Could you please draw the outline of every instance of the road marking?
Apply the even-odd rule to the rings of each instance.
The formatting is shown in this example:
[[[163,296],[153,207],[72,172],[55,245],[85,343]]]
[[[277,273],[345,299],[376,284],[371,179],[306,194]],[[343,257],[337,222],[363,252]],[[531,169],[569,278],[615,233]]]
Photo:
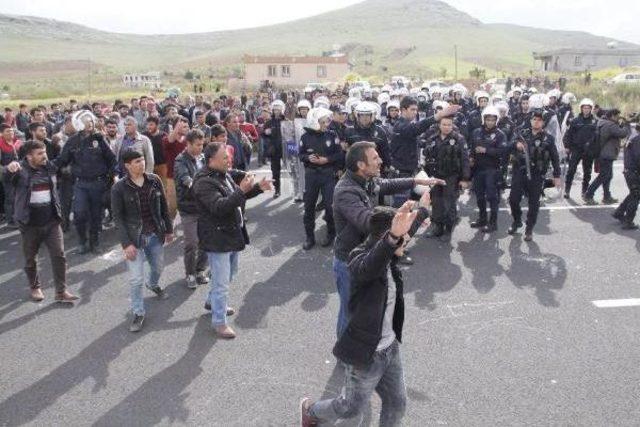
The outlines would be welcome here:
[[[539,210],[553,211],[570,210],[597,209],[614,209],[618,207],[618,205],[577,205],[575,206],[540,206]],[[510,212],[510,208],[506,207],[502,207],[504,208],[499,208],[500,211],[506,211]],[[526,205],[522,206],[522,210],[528,210],[528,207]]]
[[[623,307],[640,306],[640,298],[630,298],[628,299],[621,299],[601,300],[597,300],[591,301],[595,306],[599,308],[610,308]]]

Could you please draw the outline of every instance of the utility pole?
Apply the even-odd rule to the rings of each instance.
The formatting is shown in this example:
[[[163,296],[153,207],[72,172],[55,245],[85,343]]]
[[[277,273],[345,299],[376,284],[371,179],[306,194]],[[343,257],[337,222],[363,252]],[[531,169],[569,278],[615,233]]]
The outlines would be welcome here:
[[[92,59],[88,58],[88,93],[89,101],[91,101],[91,94],[92,90],[91,83],[91,60]]]
[[[457,45],[454,45],[454,68],[455,72],[454,73],[454,78],[456,82],[458,79],[458,62]]]

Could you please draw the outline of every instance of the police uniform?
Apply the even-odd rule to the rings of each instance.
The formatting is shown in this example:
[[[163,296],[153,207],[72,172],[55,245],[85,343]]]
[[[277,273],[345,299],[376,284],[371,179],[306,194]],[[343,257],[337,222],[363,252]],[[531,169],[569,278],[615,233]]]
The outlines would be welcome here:
[[[514,138],[514,143],[510,146],[514,161],[512,172],[512,182],[509,200],[513,223],[510,233],[513,234],[522,224],[521,220],[522,212],[520,205],[522,198],[526,195],[528,199],[528,209],[525,234],[530,235],[536,222],[540,204],[540,199],[544,186],[545,176],[550,164],[552,165],[554,178],[559,178],[561,174],[558,154],[554,137],[543,130],[535,135],[531,129],[526,129]],[[517,142],[524,142],[526,153],[517,149]]]
[[[302,135],[299,156],[305,167],[304,215],[303,219],[307,241],[315,244],[315,222],[316,204],[320,192],[325,203],[325,213],[324,218],[327,223],[327,241],[323,245],[330,244],[335,236],[335,230],[332,205],[334,188],[336,183],[335,176],[335,169],[342,156],[342,151],[339,139],[333,131],[320,132],[309,128],[305,128],[306,133]],[[326,157],[329,161],[323,165],[311,163],[309,157],[314,154],[320,157]]]
[[[623,222],[623,228],[628,229],[634,229],[638,227],[633,223],[640,200],[640,135],[635,135],[627,144],[624,150],[624,176],[629,189],[629,193],[614,213],[613,216]]]
[[[458,188],[460,181],[468,181],[470,177],[469,156],[467,144],[463,136],[455,131],[447,135],[436,134],[427,141],[424,151],[425,161],[425,171],[429,176],[446,180],[446,186],[434,186],[431,190],[432,213],[431,218],[434,225],[433,236],[441,235],[444,230],[450,232],[457,222],[457,200],[459,196]]]
[[[579,162],[582,162],[583,175],[582,184],[582,194],[585,194],[591,179],[592,167],[597,148],[595,139],[596,135],[596,128],[597,120],[595,116],[591,115],[584,117],[582,114],[571,121],[564,138],[564,146],[570,150],[569,157],[569,163],[565,183],[565,197],[569,197],[572,184],[577,168]]]
[[[498,189],[501,161],[507,146],[506,138],[503,132],[496,127],[488,129],[484,126],[473,131],[470,143],[470,156],[472,160],[473,168],[473,187],[476,197],[479,210],[479,219],[470,225],[475,228],[485,227],[487,224],[487,215],[486,208],[489,201],[491,214],[490,212],[489,224],[495,229],[497,222],[499,195]],[[480,153],[476,152],[476,147],[482,147],[486,149],[486,153]]]
[[[356,123],[353,127],[346,127],[344,134],[344,139],[350,148],[354,143],[364,141],[374,142],[376,145],[376,150],[382,161],[381,169],[384,173],[390,166],[390,155],[388,138],[387,133],[382,126],[374,123],[367,127],[361,127]]]
[[[95,133],[87,135],[82,131],[69,138],[60,155],[53,162],[59,169],[71,164],[71,172],[74,179],[73,200],[74,223],[78,233],[82,250],[86,252],[87,232],[87,223],[89,223],[89,245],[92,250],[97,250],[103,211],[103,196],[107,190],[109,177],[115,173],[116,159],[114,154],[101,134]]]

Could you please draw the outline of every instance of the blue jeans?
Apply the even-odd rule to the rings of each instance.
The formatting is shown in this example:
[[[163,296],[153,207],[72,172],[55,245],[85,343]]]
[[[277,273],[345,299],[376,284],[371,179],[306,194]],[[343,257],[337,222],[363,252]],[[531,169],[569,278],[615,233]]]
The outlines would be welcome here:
[[[350,278],[348,266],[348,263],[340,260],[334,257],[333,264],[333,269],[340,301],[337,325],[337,336],[340,337],[342,333],[346,328],[348,323],[348,306],[350,294]]]
[[[137,248],[136,258],[133,260],[126,260],[129,274],[131,304],[132,312],[137,315],[145,315],[142,285],[146,282],[147,289],[157,286],[164,266],[164,252],[163,245],[156,234],[150,235],[143,235],[141,247]],[[145,279],[145,270],[144,265],[145,260],[149,263],[150,269],[147,282]]]
[[[222,326],[227,324],[227,314],[226,316],[229,284],[237,273],[238,267],[238,258],[239,252],[207,252],[210,270],[210,290],[207,299],[210,303],[212,308],[212,325],[215,327]]]
[[[347,421],[339,425],[359,426],[362,421],[363,413],[374,391],[378,393],[382,401],[379,425],[383,427],[399,425],[406,409],[406,391],[399,347],[399,343],[395,340],[392,345],[385,349],[374,353],[373,362],[365,366],[356,366],[345,364],[345,384],[342,394],[336,398],[315,402],[310,409],[309,414],[318,420],[318,425],[334,425],[336,421],[341,420]]]

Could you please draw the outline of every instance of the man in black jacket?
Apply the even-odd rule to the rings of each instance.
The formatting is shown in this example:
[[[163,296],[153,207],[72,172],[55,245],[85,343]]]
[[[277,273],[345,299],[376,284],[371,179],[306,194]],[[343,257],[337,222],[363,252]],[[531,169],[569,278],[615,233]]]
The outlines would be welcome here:
[[[629,191],[628,195],[612,215],[622,222],[622,228],[626,230],[633,230],[638,229],[638,225],[634,223],[634,220],[640,200],[640,133],[630,140],[624,150],[624,175]]]
[[[375,390],[382,400],[380,426],[398,426],[406,410],[406,391],[399,347],[404,319],[404,307],[402,275],[395,262],[396,257],[400,256],[409,237],[428,216],[426,206],[412,211],[415,202],[408,201],[397,211],[388,207],[375,207],[370,218],[370,233],[365,243],[352,251],[350,257],[349,268],[353,283],[349,304],[351,316],[346,330],[339,338],[333,349],[334,355],[345,364],[346,383],[342,395],[336,398],[313,403],[307,398],[301,401],[301,425],[305,427],[342,420],[360,426],[363,411]],[[387,280],[390,268],[393,280]],[[422,201],[428,203],[428,192]]]
[[[244,216],[244,207],[247,200],[271,189],[271,181],[264,178],[258,183],[254,183],[254,176],[243,171],[229,170],[227,151],[224,144],[219,142],[210,142],[204,151],[205,167],[197,173],[194,179],[193,190],[198,213],[198,237],[200,248],[207,253],[211,273],[210,290],[205,304],[212,308],[212,323],[219,337],[227,339],[235,338],[235,332],[227,323],[227,315],[234,313],[227,305],[228,288],[231,281],[237,272],[239,254],[249,242]]]
[[[20,228],[23,250],[25,257],[25,272],[29,282],[31,299],[39,303],[44,299],[37,267],[37,259],[39,250],[42,244],[46,245],[50,256],[56,291],[55,301],[67,303],[72,302],[78,298],[66,290],[66,261],[61,223],[62,216],[60,203],[56,189],[56,177],[57,169],[52,163],[48,162],[45,144],[40,141],[29,141],[23,146],[25,159],[20,162],[15,161],[7,165],[8,178],[15,187],[15,208],[14,217]]]
[[[564,139],[564,145],[569,156],[569,164],[566,176],[564,198],[570,198],[570,192],[573,180],[577,169],[578,163],[582,162],[583,177],[582,180],[582,196],[586,193],[590,182],[595,153],[594,150],[597,150],[596,131],[597,119],[592,113],[594,104],[592,100],[585,98],[580,102],[580,115],[570,121],[569,128],[565,134]]]
[[[205,136],[201,130],[195,129],[190,131],[186,136],[187,145],[184,151],[176,157],[174,165],[174,178],[176,189],[177,205],[183,227],[184,237],[184,262],[186,278],[186,284],[189,289],[195,289],[198,284],[207,284],[209,280],[206,274],[207,260],[206,254],[198,247],[197,225],[198,217],[198,212],[192,189],[194,177],[204,166],[204,157],[202,153],[204,144]]]
[[[149,282],[145,285],[161,299],[167,298],[167,293],[158,285],[164,265],[164,253],[163,244],[173,242],[173,224],[168,212],[167,200],[161,180],[157,175],[145,173],[145,163],[143,154],[130,149],[122,155],[127,175],[113,186],[111,200],[114,220],[127,264],[130,276],[131,305],[133,316],[130,331],[137,332],[141,330],[145,314],[142,286],[145,281],[144,261],[148,261],[150,267]]]

